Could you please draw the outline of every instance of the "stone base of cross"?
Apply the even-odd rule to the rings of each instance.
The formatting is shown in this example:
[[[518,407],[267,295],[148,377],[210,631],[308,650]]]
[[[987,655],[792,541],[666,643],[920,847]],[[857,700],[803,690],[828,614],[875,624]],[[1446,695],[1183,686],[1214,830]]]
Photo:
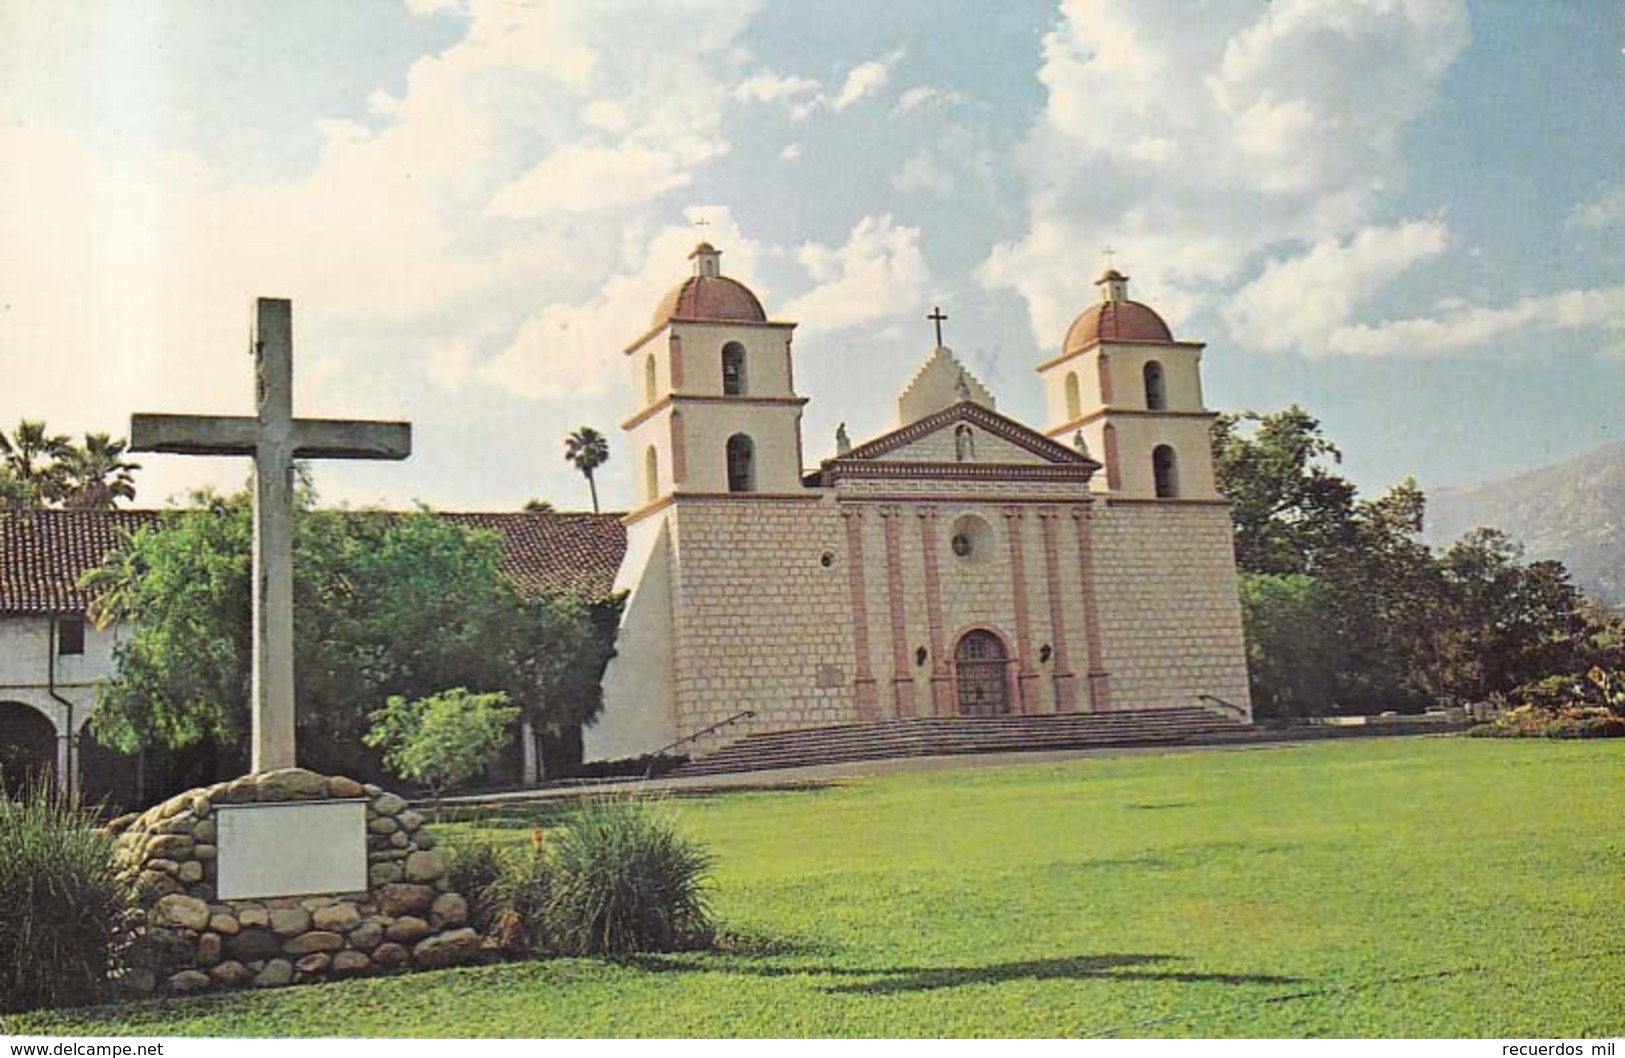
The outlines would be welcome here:
[[[259,772],[296,766],[292,565],[294,460],[318,458],[403,460],[411,453],[411,426],[404,422],[295,419],[292,413],[291,301],[285,299],[258,298],[252,349],[256,366],[256,417],[135,414],[131,421],[131,451],[179,454],[248,456],[254,459],[252,723],[252,771]]]

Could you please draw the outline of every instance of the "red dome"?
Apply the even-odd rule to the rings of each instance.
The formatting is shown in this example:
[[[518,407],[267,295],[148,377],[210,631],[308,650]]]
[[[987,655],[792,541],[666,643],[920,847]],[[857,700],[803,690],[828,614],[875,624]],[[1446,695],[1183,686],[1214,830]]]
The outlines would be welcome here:
[[[1128,277],[1111,268],[1096,283],[1102,290],[1102,300],[1076,318],[1069,328],[1063,346],[1063,353],[1076,352],[1103,341],[1138,341],[1173,342],[1171,330],[1158,314],[1146,305],[1127,299]]]
[[[652,325],[658,327],[673,319],[737,322],[766,322],[766,315],[759,300],[746,286],[720,273],[720,252],[708,243],[701,242],[689,256],[695,262],[694,274],[670,291],[655,309]]]
[[[656,327],[671,319],[766,322],[766,315],[758,299],[746,286],[730,278],[721,276],[691,276],[666,294],[655,311],[652,323]]]
[[[1131,301],[1099,303],[1079,316],[1068,329],[1063,350],[1069,352],[1081,349],[1100,341],[1173,341],[1170,329],[1157,313],[1142,303]]]

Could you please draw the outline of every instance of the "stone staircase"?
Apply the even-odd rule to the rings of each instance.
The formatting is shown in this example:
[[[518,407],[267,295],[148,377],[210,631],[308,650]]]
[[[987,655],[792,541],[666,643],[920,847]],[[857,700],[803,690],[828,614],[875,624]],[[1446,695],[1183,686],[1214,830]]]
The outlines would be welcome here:
[[[918,718],[751,734],[673,770],[668,777],[680,778],[891,758],[1166,744],[1246,735],[1251,726],[1200,707],[1170,709],[987,718]]]

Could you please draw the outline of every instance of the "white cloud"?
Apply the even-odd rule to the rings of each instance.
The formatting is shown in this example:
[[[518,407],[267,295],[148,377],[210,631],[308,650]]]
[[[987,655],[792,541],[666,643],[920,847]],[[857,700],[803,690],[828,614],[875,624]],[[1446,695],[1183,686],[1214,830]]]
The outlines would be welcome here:
[[[568,144],[492,196],[489,215],[513,218],[532,218],[554,214],[587,213],[646,202],[692,182],[696,167],[727,150],[725,142],[693,136],[671,141],[663,147],[644,146],[635,142],[617,145],[599,144]]]
[[[833,95],[821,93],[810,100],[792,106],[791,115],[795,120],[803,120],[820,110],[840,112],[863,100],[879,93],[889,81],[892,68],[904,57],[906,50],[900,47],[880,58],[864,62],[850,69],[839,92]]]
[[[790,99],[815,92],[821,87],[816,80],[797,76],[762,73],[749,78],[734,88],[732,96],[741,102],[771,103]]]
[[[1030,190],[1025,233],[991,252],[979,275],[986,286],[1012,288],[1026,298],[1035,335],[1046,345],[1091,298],[1077,263],[1108,242],[1121,251],[1120,263],[1139,278],[1138,288],[1171,318],[1221,305],[1232,291],[1255,278],[1262,255],[1308,255],[1322,245],[1352,246],[1375,223],[1384,188],[1402,175],[1399,144],[1403,130],[1437,97],[1444,74],[1469,41],[1469,21],[1462,0],[1279,0],[1268,5],[1226,1],[1207,6],[1199,20],[1178,0],[1065,0],[1062,23],[1046,38],[1039,76],[1049,96],[1024,153]]]
[[[930,274],[920,247],[920,230],[896,225],[889,214],[867,215],[854,226],[845,244],[837,248],[809,242],[798,249],[796,258],[816,285],[783,308],[786,318],[806,321],[806,326],[829,332],[891,319],[900,311],[919,305]]]
[[[1592,230],[1601,230],[1618,225],[1625,221],[1625,183],[1604,193],[1596,201],[1576,207],[1571,213],[1570,224]]]
[[[416,17],[426,17],[449,11],[461,11],[466,8],[462,0],[405,0],[405,6]]]
[[[1316,243],[1307,253],[1289,260],[1271,260],[1260,275],[1230,300],[1223,311],[1231,331],[1256,348],[1275,351],[1293,350],[1308,354],[1324,352],[1329,335],[1348,324],[1356,312],[1370,297],[1417,262],[1444,253],[1450,239],[1445,224],[1435,221],[1419,221],[1392,228],[1370,228],[1347,240],[1329,238]]]
[[[1506,308],[1464,305],[1449,306],[1436,316],[1347,326],[1332,333],[1328,340],[1328,352],[1361,356],[1411,356],[1469,352],[1478,347],[1519,334],[1604,328],[1614,332],[1625,332],[1625,284],[1610,287],[1564,291],[1553,294],[1526,297]]]
[[[631,126],[631,119],[624,104],[618,100],[608,99],[599,99],[593,101],[581,109],[581,121],[592,129],[607,132],[622,132]]]
[[[646,239],[632,239],[625,250],[622,267],[591,294],[579,300],[560,300],[543,306],[520,326],[511,341],[476,369],[480,379],[521,396],[538,399],[574,399],[612,392],[623,380],[623,349],[651,324],[651,313],[671,287],[685,279],[688,256],[698,239],[693,224],[665,226]],[[711,206],[686,210],[691,220],[703,217],[708,222],[705,238],[724,248],[724,273],[747,284],[762,298],[766,292],[754,278],[762,247],[743,236],[727,208]]]
[[[802,147],[800,143],[792,143],[785,146],[780,153],[780,159],[784,161],[796,161],[800,159],[802,155]]]
[[[922,109],[945,106],[962,102],[964,97],[958,91],[930,86],[918,86],[909,89],[902,93],[893,111],[894,116],[900,116]]]
[[[836,111],[843,110],[865,98],[879,92],[888,82],[891,68],[904,56],[904,49],[898,48],[883,58],[863,63],[849,71],[842,88],[832,104]]]
[[[952,172],[947,168],[932,148],[923,148],[907,160],[893,178],[893,186],[901,192],[922,192],[944,199],[952,198],[957,189],[957,183]]]

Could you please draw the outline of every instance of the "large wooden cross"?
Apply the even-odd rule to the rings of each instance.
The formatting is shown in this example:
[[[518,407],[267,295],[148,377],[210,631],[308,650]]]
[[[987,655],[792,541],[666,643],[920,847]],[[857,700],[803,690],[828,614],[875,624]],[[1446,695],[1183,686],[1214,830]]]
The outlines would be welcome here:
[[[200,455],[251,456],[254,460],[252,723],[252,771],[259,772],[296,765],[292,586],[293,468],[295,459],[321,458],[402,460],[410,454],[411,432],[409,423],[295,419],[292,413],[291,301],[261,297],[257,302],[257,325],[252,345],[256,363],[256,417],[134,414],[131,421],[131,451]]]

